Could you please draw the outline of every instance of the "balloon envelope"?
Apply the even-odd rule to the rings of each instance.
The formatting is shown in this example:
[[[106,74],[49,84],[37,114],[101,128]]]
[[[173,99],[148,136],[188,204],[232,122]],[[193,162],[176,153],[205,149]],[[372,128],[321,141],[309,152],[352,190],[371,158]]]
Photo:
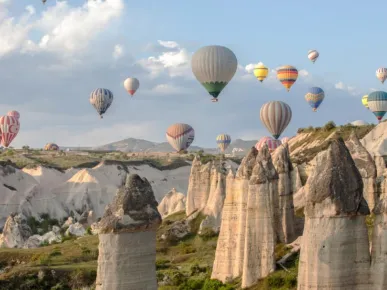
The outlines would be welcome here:
[[[308,56],[309,60],[311,60],[314,64],[315,62],[319,56],[319,52],[316,50],[309,50],[308,52]]]
[[[311,107],[312,107],[313,111],[317,111],[317,109],[320,105],[324,99],[325,95],[324,91],[321,88],[317,87],[311,87],[308,91],[305,96],[305,99]]]
[[[267,67],[261,62],[257,64],[257,65],[254,69],[254,76],[261,82],[263,82],[264,78],[265,80],[269,72]]]
[[[231,139],[230,135],[226,134],[219,134],[216,139],[218,148],[223,152],[228,148],[231,142]]]
[[[8,147],[17,135],[20,129],[20,124],[18,120],[14,117],[10,116],[3,116],[1,117],[0,118],[0,125],[1,139],[1,143],[4,147]]]
[[[59,146],[57,144],[53,143],[49,143],[45,145],[44,150],[47,151],[57,151],[59,150]]]
[[[272,101],[264,104],[261,108],[260,113],[260,117],[261,121],[272,135],[276,139],[280,138],[279,137],[288,125],[292,117],[292,113],[291,109],[289,105],[283,102],[279,101]]]
[[[298,70],[294,67],[290,65],[286,65],[281,67],[277,70],[277,77],[278,79],[287,90],[288,91],[290,91],[290,89],[297,79],[298,77]]]
[[[12,110],[13,111],[9,111],[7,114],[7,116],[10,116],[14,117],[19,120],[20,117],[20,113],[18,111]]]
[[[217,45],[203,47],[196,51],[192,57],[191,63],[192,71],[196,78],[205,88],[209,94],[213,96],[213,101],[217,101],[218,96],[231,80],[236,73],[238,62],[234,53],[226,47]]]
[[[110,90],[102,88],[99,88],[91,92],[89,100],[100,116],[101,119],[103,117],[102,116],[107,110],[109,108],[113,101],[113,94]]]
[[[370,93],[368,96],[368,104],[369,108],[380,122],[381,120],[387,111],[387,93],[383,91],[377,91]]]
[[[368,95],[364,95],[362,98],[362,104],[368,109],[369,109],[368,102]]]
[[[167,129],[166,136],[166,138],[169,143],[175,150],[179,152],[179,151],[187,149],[192,143],[194,141],[195,133],[194,129],[189,125],[187,124],[181,123],[177,123],[172,125]]]
[[[383,84],[384,82],[387,78],[387,68],[382,68],[382,67],[376,70],[376,76]]]
[[[267,137],[263,137],[256,143],[255,147],[258,151],[261,150],[265,143],[268,147],[270,152],[274,151],[276,148],[282,144],[280,140],[273,139],[272,137],[269,137],[265,136]]]
[[[132,96],[134,95],[134,94],[138,89],[140,84],[138,79],[136,78],[127,78],[124,82],[124,86],[127,92]]]

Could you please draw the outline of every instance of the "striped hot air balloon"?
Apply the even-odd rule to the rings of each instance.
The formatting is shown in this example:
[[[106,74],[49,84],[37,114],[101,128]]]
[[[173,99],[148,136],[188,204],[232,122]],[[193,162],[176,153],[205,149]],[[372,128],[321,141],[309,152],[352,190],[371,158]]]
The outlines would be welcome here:
[[[20,116],[20,113],[18,111],[12,110],[8,112],[7,115],[7,116],[11,116],[14,117],[19,120]]]
[[[53,143],[47,143],[44,148],[45,151],[57,151],[59,150],[59,146],[57,144]]]
[[[382,83],[382,85],[387,78],[387,68],[381,68],[383,67],[376,69],[376,76]]]
[[[314,64],[315,62],[319,56],[319,52],[316,50],[309,50],[308,52],[308,56],[309,60],[313,62]]]
[[[102,114],[103,115],[111,105],[113,101],[113,94],[110,90],[102,88],[99,88],[91,92],[89,100],[100,116],[101,120],[103,118]]]
[[[276,139],[280,138],[279,137],[288,125],[292,117],[292,113],[291,109],[289,105],[283,102],[279,101],[272,101],[267,103],[266,103],[261,107],[260,112],[260,117],[261,121],[272,135]]]
[[[19,121],[15,117],[9,116],[3,116],[1,117],[0,118],[0,125],[1,139],[1,143],[4,147],[8,147],[17,135],[20,129],[20,125]]]
[[[226,134],[221,134],[217,136],[216,140],[218,148],[223,152],[227,149],[231,142],[231,138],[230,135]]]
[[[283,137],[281,140],[282,144],[284,144],[289,143],[287,142],[291,139],[288,137]]]
[[[217,45],[203,47],[196,51],[192,57],[191,63],[192,71],[196,78],[205,88],[208,92],[213,97],[212,101],[217,103],[220,92],[224,89],[234,76],[236,72],[238,63],[236,56],[231,50],[226,47]]]
[[[269,71],[267,67],[261,62],[259,62],[256,67],[255,67],[253,72],[255,77],[261,82],[268,76]]]
[[[124,86],[127,92],[132,96],[134,95],[134,94],[138,89],[140,85],[139,80],[136,78],[127,78],[124,82]]]
[[[191,145],[194,140],[195,135],[195,131],[194,130],[190,125],[181,123],[177,123],[172,125],[167,129],[166,136],[166,138],[170,145],[178,152],[186,149]]]
[[[298,77],[298,70],[294,67],[290,65],[286,65],[281,67],[277,70],[277,77],[278,79],[287,90],[289,92],[292,86],[296,81]]]
[[[312,109],[315,113],[322,102],[323,102],[325,95],[324,91],[321,88],[317,87],[311,87],[305,96],[305,99],[312,108]]]
[[[263,137],[256,143],[255,147],[258,151],[261,150],[265,143],[268,147],[269,148],[269,152],[273,152],[276,148],[282,144],[280,140],[272,139],[274,138],[270,137],[265,136],[267,137]]]
[[[369,109],[368,102],[368,95],[364,95],[362,98],[362,102],[363,106],[364,106],[368,109]]]
[[[383,91],[377,91],[370,93],[368,96],[368,104],[369,108],[380,122],[387,111],[387,93]]]

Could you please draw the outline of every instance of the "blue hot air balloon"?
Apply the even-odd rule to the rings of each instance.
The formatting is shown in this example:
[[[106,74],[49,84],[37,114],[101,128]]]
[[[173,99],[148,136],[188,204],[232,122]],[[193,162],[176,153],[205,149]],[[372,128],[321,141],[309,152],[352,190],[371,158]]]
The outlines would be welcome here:
[[[369,108],[380,122],[387,111],[387,93],[383,91],[377,91],[370,93],[368,96],[368,104]]]
[[[325,95],[324,91],[321,88],[317,87],[310,87],[308,91],[305,96],[305,99],[311,107],[312,107],[313,111],[317,111],[317,109],[320,105],[324,99]]]
[[[91,92],[89,101],[94,107],[97,111],[100,116],[100,118],[104,118],[102,116],[107,110],[109,108],[113,101],[113,94],[110,90],[102,88],[98,88]]]

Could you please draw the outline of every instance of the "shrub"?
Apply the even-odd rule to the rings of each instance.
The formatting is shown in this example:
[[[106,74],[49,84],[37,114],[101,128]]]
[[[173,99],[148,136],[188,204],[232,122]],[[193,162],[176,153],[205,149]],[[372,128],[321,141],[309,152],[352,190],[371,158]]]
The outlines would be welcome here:
[[[170,267],[169,262],[170,264],[170,261],[166,259],[157,259],[156,262],[156,270],[165,269],[169,268]]]
[[[330,121],[326,123],[323,128],[324,131],[329,131],[335,128],[336,128],[336,124],[332,121]]]

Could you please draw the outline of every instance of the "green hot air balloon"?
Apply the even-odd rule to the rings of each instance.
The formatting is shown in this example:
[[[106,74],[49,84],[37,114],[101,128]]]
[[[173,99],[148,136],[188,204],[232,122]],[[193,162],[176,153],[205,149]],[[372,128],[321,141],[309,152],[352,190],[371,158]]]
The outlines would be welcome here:
[[[196,78],[205,88],[213,98],[212,101],[217,103],[218,97],[221,92],[231,80],[236,73],[238,62],[234,53],[229,49],[225,47],[216,45],[202,47],[194,53],[191,63],[192,71]]]

